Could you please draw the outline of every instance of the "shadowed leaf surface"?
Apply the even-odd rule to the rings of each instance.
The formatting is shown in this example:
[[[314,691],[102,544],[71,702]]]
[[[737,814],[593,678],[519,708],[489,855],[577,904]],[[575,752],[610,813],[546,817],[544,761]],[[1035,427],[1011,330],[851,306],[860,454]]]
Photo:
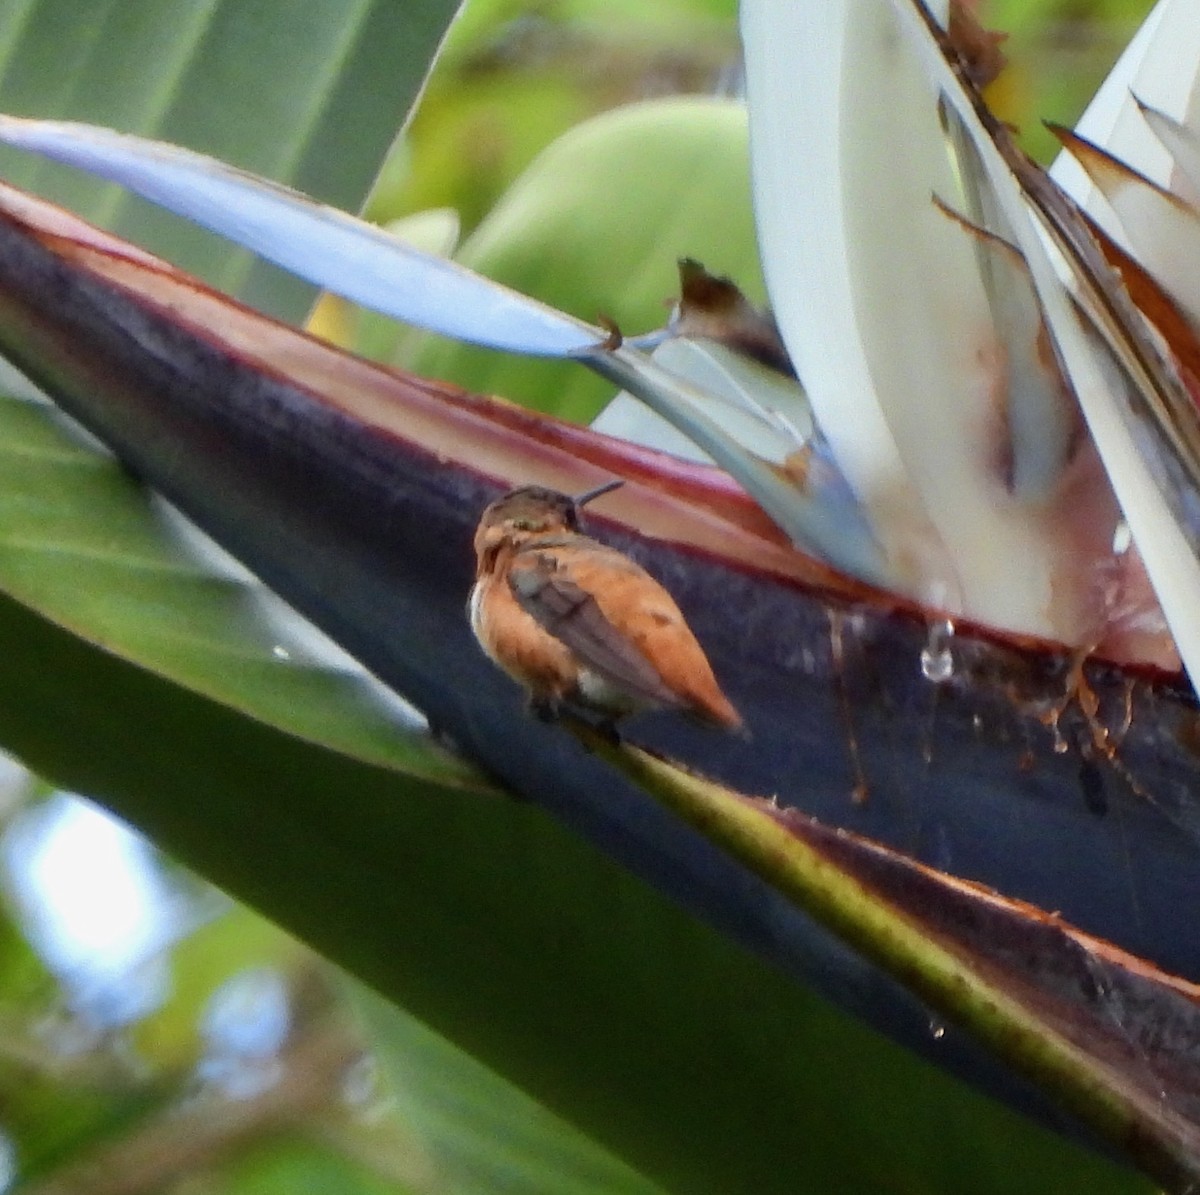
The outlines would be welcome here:
[[[0,398],[0,575],[5,591],[75,634],[246,713],[345,754],[445,782],[487,788],[487,782],[431,742],[352,662],[312,648],[290,627],[288,614],[251,580],[227,569],[221,576],[174,544],[163,512],[114,460],[70,432],[52,410],[38,401],[11,397]]]
[[[1100,940],[1079,933],[1057,916],[918,864],[899,853],[846,832],[824,826],[798,810],[724,789],[636,748],[614,745],[579,723],[575,733],[667,806],[710,835],[816,917],[927,999],[933,1008],[972,1028],[999,1053],[1061,1097],[1171,1190],[1190,1190],[1200,1172],[1200,1136],[1196,1128],[1200,1091],[1200,987],[1166,974]]]

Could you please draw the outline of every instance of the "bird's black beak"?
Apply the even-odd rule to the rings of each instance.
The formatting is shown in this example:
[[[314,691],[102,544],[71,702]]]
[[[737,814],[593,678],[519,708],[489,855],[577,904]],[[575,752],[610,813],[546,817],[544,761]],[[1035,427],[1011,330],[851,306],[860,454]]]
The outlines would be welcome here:
[[[623,479],[618,478],[609,481],[586,491],[572,499],[574,506],[578,509],[599,497],[620,487],[625,484]]]

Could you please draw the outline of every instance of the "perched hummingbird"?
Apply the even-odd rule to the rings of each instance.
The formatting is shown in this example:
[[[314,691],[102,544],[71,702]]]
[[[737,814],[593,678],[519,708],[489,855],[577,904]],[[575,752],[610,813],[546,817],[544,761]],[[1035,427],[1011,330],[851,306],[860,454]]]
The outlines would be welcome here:
[[[532,710],[550,720],[564,704],[599,712],[608,723],[640,709],[674,708],[726,729],[740,729],[743,720],[718,686],[708,660],[672,598],[646,571],[617,551],[579,532],[579,507],[623,484],[618,479],[574,497],[534,485],[515,489],[485,508],[474,538],[478,569],[468,608],[473,632],[487,655],[528,690]]]

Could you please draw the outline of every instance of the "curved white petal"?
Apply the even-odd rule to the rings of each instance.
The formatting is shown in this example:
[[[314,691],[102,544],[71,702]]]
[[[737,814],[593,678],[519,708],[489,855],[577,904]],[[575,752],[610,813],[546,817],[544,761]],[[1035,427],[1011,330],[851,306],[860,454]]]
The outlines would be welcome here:
[[[780,470],[743,445],[723,422],[732,412],[741,422],[751,415],[703,391],[638,350],[625,346],[612,351],[593,351],[580,357],[586,364],[647,404],[649,408],[672,424],[741,485],[795,544],[834,566],[877,585],[888,585],[891,580],[871,532],[852,497],[838,493],[836,474],[813,494],[807,493]]]
[[[1178,169],[1188,180],[1195,195],[1200,197],[1200,119],[1194,119],[1188,124],[1178,121],[1168,114],[1139,101],[1139,106],[1145,120],[1158,139],[1171,154]],[[1194,209],[1197,205],[1194,201],[1190,206]]]
[[[938,573],[943,604],[957,605],[957,584],[916,490],[911,485],[896,442],[874,390],[862,331],[856,318],[853,278],[847,258],[846,199],[838,147],[844,98],[842,91],[843,59],[853,6],[842,3],[797,4],[786,0],[758,0],[741,4],[742,39],[745,47],[756,215],[765,278],[777,324],[840,466],[859,495],[891,558],[901,556],[896,543],[905,537],[921,547],[907,568],[897,566],[894,584],[918,590],[923,574]],[[929,557],[939,558],[936,568],[929,568]]]
[[[1171,155],[1150,130],[1138,110],[1137,99],[1195,129],[1200,121],[1200,2],[1196,0],[1159,0],[1108,76],[1075,128],[1078,133],[1162,187],[1195,199],[1198,194],[1189,186],[1181,186]],[[1120,229],[1111,226],[1111,217],[1101,196],[1078,164],[1064,152],[1055,162],[1051,172],[1056,181],[1113,235],[1120,239]]]
[[[1125,246],[1171,296],[1196,327],[1200,327],[1200,213],[1193,206],[1088,143],[1075,139],[1068,141],[1070,151],[1108,204],[1119,222]],[[1173,130],[1165,118],[1149,112],[1146,116],[1159,125],[1164,145]],[[1172,147],[1177,162],[1182,154]],[[1177,149],[1187,150],[1185,141]],[[1193,163],[1185,158],[1185,169]]]
[[[811,413],[800,384],[712,340],[672,337],[663,341],[651,354],[653,360],[709,396],[706,406],[711,417],[741,445],[762,458],[780,465],[805,445],[812,432]],[[711,459],[697,445],[627,392],[620,392],[591,424],[596,430],[697,462]]]
[[[1171,478],[1164,476],[1159,450],[1146,444],[1152,429],[1135,414],[1154,399],[1158,381],[1145,370],[1153,368],[1153,349],[1141,356],[1146,334],[1131,314],[1127,328],[1108,321],[1104,341],[1081,313],[1080,302],[1094,310],[1100,326],[1106,319],[1088,276],[1093,264],[1047,251],[1048,224],[1034,216],[1028,197],[981,121],[970,97],[930,37],[917,0],[892,0],[907,32],[930,74],[967,129],[1026,260],[1060,354],[1182,656],[1193,679],[1200,676],[1200,561],[1169,496]],[[1187,395],[1168,379],[1165,384],[1169,403],[1187,404]],[[1079,297],[1069,291],[1062,270]]]
[[[1143,265],[1195,319],[1200,307],[1200,278],[1195,267],[1197,248],[1195,206],[1200,199],[1200,186],[1193,147],[1200,132],[1200,0],[1159,0],[1079,121],[1075,132],[1128,169],[1124,171],[1087,152],[1087,146],[1061,153],[1051,169],[1052,177],[1121,245]],[[1152,185],[1139,184],[1138,175]]]
[[[766,280],[779,326],[834,455],[872,521],[894,577],[920,598],[1000,626],[1080,641],[1091,633],[1092,602],[1065,576],[1078,562],[1063,559],[1062,538],[1049,532],[1045,507],[1009,490],[1010,473],[1001,463],[1009,448],[1009,374],[972,237],[933,205],[933,194],[958,206],[961,186],[938,118],[937,97],[888,5],[873,0],[744,0],[742,7],[756,210]],[[1027,286],[1012,301],[1033,304]]]

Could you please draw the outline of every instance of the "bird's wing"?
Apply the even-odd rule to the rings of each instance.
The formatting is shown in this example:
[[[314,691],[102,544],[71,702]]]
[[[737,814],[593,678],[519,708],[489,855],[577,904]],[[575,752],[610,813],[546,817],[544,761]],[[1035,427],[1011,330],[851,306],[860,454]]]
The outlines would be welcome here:
[[[509,584],[517,603],[550,634],[565,644],[587,668],[605,680],[650,704],[672,706],[680,705],[679,698],[663,681],[656,670],[632,641],[607,619],[596,600],[559,570],[553,557],[545,554],[532,553],[514,564],[509,573]]]

